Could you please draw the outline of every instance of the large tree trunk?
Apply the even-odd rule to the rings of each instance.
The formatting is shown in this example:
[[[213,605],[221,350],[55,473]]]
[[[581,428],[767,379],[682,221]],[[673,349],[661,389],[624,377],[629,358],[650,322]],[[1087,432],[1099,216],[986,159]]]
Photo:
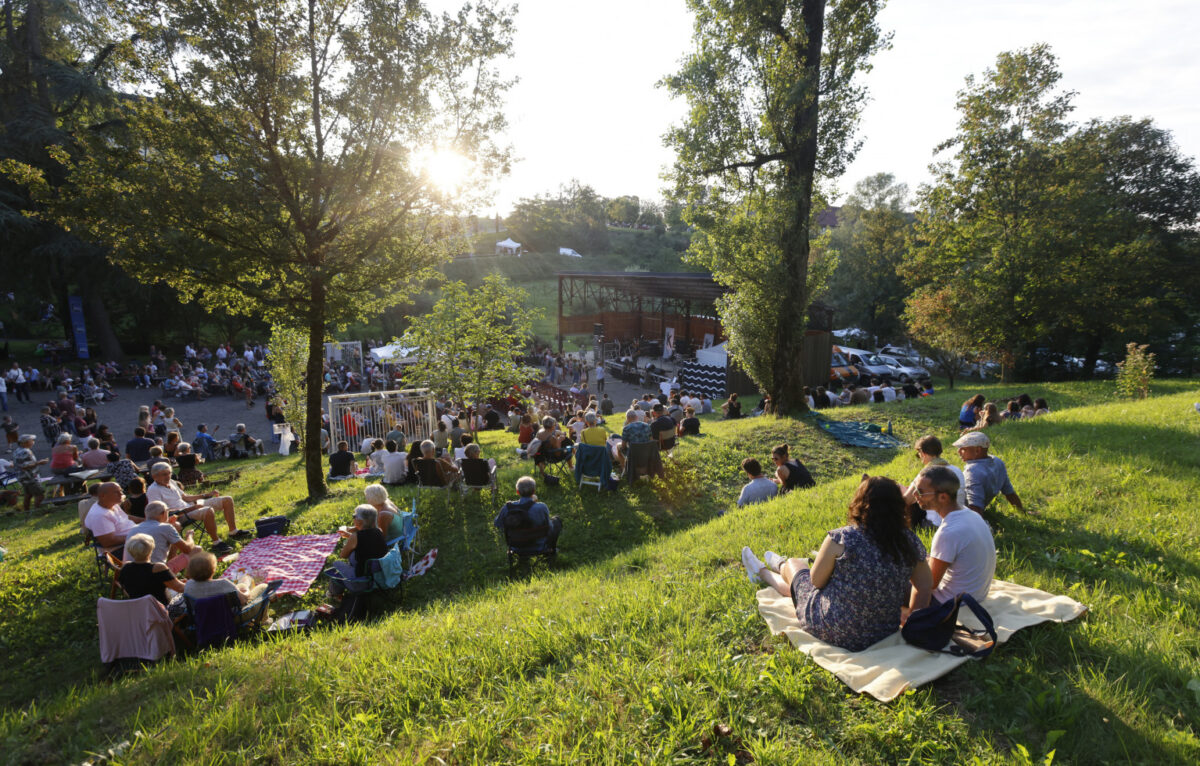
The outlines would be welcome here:
[[[317,499],[325,496],[327,490],[325,482],[321,446],[321,420],[323,393],[323,358],[325,334],[325,296],[324,285],[316,284],[313,290],[309,316],[309,355],[306,371],[306,421],[303,448],[305,460],[305,473],[309,499]]]
[[[120,342],[113,330],[107,309],[97,287],[93,286],[81,286],[85,312],[89,326],[89,336],[95,339],[100,348],[101,357],[106,361],[124,359],[124,354]]]
[[[1093,376],[1094,370],[1103,341],[1099,334],[1089,336],[1087,345],[1081,374],[1084,379],[1089,379]]]
[[[771,397],[777,413],[802,412],[807,409],[802,364],[806,325],[804,320],[808,306],[807,275],[810,246],[809,232],[812,209],[812,192],[818,152],[818,131],[820,66],[824,27],[825,0],[805,0],[801,12],[808,35],[804,51],[806,104],[798,112],[790,134],[799,140],[787,161],[786,182],[791,194],[792,220],[783,235],[783,264],[784,294],[776,336],[776,353],[773,368]]]

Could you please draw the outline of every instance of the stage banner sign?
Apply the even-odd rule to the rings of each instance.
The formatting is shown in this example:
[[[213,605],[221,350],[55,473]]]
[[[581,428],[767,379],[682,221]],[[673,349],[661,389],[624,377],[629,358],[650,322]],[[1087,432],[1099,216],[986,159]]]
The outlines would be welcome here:
[[[675,329],[672,327],[666,327],[665,332],[664,341],[662,351],[662,357],[665,359],[669,359],[674,355],[675,337]]]
[[[78,296],[69,296],[69,312],[72,325],[77,356],[80,359],[88,359],[89,355],[82,298]]]

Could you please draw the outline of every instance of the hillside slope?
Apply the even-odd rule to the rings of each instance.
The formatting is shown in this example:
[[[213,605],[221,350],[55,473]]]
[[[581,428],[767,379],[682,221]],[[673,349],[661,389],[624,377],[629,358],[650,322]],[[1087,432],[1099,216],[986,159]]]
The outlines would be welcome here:
[[[1193,506],[1200,491],[1200,419],[1192,408],[1195,390],[1134,403],[1098,403],[1085,384],[1077,407],[992,431],[1019,492],[1040,517],[1018,516],[1001,501],[989,511],[1000,551],[998,577],[1074,597],[1091,608],[1080,621],[1024,629],[992,657],[884,706],[857,695],[766,631],[737,558],[742,544],[803,555],[844,519],[846,503],[863,469],[907,481],[919,467],[911,451],[873,452],[840,447],[808,423],[775,418],[705,423],[706,436],[682,446],[668,483],[602,498],[560,487],[542,495],[566,521],[560,564],[508,581],[487,508],[469,500],[444,511],[438,502],[422,509],[425,540],[442,551],[434,571],[411,586],[406,608],[371,624],[210,652],[107,685],[84,683],[0,716],[2,750],[11,762],[68,762],[126,741],[121,762],[411,763],[429,761],[607,763],[747,761],[840,763],[1041,761],[1051,749],[1057,762],[1196,762],[1200,757],[1200,700],[1188,683],[1200,677],[1200,529]],[[716,518],[736,494],[738,458],[763,452],[778,439],[788,439],[816,469],[819,488]],[[323,529],[347,516],[361,486],[312,508],[293,506],[301,491],[284,460],[245,473],[236,491],[296,516],[298,529]],[[837,415],[888,417],[905,440],[930,431],[949,438],[959,397],[939,398]],[[9,594],[17,559],[32,553],[56,556],[65,572],[81,551],[62,547],[63,525],[46,522],[39,550],[13,546],[0,585]],[[489,434],[484,449],[502,459],[506,487],[526,467],[509,458],[508,436]],[[21,634],[9,624],[0,633],[10,648]],[[1077,389],[1060,383],[1060,402]]]

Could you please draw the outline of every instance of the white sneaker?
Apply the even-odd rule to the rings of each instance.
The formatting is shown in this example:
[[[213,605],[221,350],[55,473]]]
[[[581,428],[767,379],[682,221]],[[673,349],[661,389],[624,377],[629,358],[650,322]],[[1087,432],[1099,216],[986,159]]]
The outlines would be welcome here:
[[[754,554],[748,545],[742,549],[742,562],[747,574],[749,582],[754,583],[761,583],[761,579],[757,573],[763,568],[763,564]]]
[[[786,558],[777,553],[767,550],[764,554],[763,560],[767,567],[776,573],[780,572],[780,568],[786,560]]]

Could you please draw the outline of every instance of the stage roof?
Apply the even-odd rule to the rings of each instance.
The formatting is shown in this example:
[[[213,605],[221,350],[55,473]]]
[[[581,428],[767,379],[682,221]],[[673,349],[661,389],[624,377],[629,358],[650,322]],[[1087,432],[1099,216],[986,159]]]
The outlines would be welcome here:
[[[712,302],[727,292],[727,288],[715,282],[710,273],[670,272],[661,273],[649,272],[558,272],[560,280],[566,279],[583,281],[592,286],[603,287],[623,292],[628,295],[686,301]]]

